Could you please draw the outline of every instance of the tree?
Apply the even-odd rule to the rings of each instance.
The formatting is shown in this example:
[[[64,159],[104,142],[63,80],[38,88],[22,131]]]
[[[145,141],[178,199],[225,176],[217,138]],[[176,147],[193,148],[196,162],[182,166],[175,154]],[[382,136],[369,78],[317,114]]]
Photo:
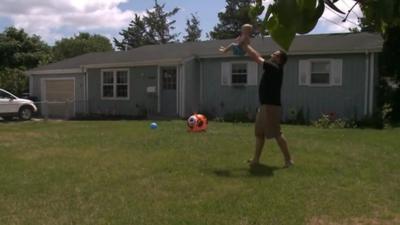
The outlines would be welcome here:
[[[366,0],[362,1],[358,0],[355,4],[359,4],[363,13],[363,16],[360,20],[361,30],[364,31],[380,32],[384,40],[382,52],[380,56],[379,64],[380,70],[378,96],[378,113],[380,118],[385,119],[390,119],[394,122],[400,122],[400,89],[393,88],[393,86],[400,85],[400,66],[399,62],[400,54],[400,0],[382,0],[378,1],[370,0]]]
[[[188,18],[186,21],[186,26],[187,26],[185,30],[187,33],[186,37],[185,35],[184,38],[184,42],[193,42],[200,41],[202,31],[199,26],[200,24],[199,18],[192,14],[191,13],[191,17],[190,21]]]
[[[147,35],[143,35],[147,32],[146,30],[146,26],[144,22],[140,17],[139,15],[135,14],[135,15],[134,19],[130,22],[129,26],[126,30],[124,29],[120,32],[118,33],[123,37],[122,41],[118,41],[114,36],[114,43],[118,50],[126,50],[129,48],[134,48],[139,47],[145,45],[154,44]]]
[[[150,44],[164,44],[174,42],[176,42],[179,34],[170,34],[175,29],[174,25],[176,21],[174,20],[170,20],[169,18],[175,15],[180,10],[176,6],[173,10],[168,12],[164,10],[165,4],[161,5],[155,0],[155,4],[151,10],[146,10],[146,15],[141,17],[135,13],[134,19],[130,23],[127,29],[122,30],[119,34],[123,37],[121,42],[114,38],[114,41],[115,44],[119,50],[125,50],[128,48],[134,48],[145,45]]]
[[[388,105],[392,108],[391,112],[387,115],[389,119],[393,122],[400,122],[400,88],[393,88],[390,86],[400,86],[400,65],[399,61],[400,57],[400,26],[395,26],[391,27],[388,27],[384,37],[384,41],[382,53],[380,59],[380,81],[383,85],[378,94],[378,98],[380,101],[377,106],[382,108],[386,105]],[[388,84],[392,83],[392,85]]]
[[[4,32],[0,34],[0,69],[9,68],[20,68],[29,69],[35,67],[40,64],[46,64],[50,59],[50,47],[40,39],[40,37],[36,35],[30,36],[22,29],[17,29],[13,27],[9,27],[4,30]]]
[[[311,32],[321,18],[326,6],[342,14],[346,14],[334,5],[339,0],[275,0],[267,9],[263,20],[258,26],[262,28],[261,32],[268,31],[271,35],[272,39],[284,49],[289,50],[291,44],[296,34],[305,34]],[[355,6],[359,4],[365,16],[365,23],[369,28],[373,27],[385,36],[386,31],[392,27],[396,27],[400,26],[400,0],[354,0],[355,4],[348,12],[346,18]],[[263,14],[265,10],[262,4],[262,0],[256,0],[256,4],[250,6],[249,15],[253,19]]]
[[[364,16],[361,20],[361,30],[379,32],[384,40],[380,63],[380,85],[382,85],[383,78],[390,78],[394,84],[393,86],[400,86],[400,65],[398,61],[400,57],[400,0],[354,0],[354,5],[347,13],[345,20],[357,4],[359,4]],[[296,33],[304,34],[309,32],[313,29],[324,12],[325,6],[329,7],[339,13],[346,14],[334,5],[338,0],[276,0],[268,7],[264,18],[260,26],[269,32],[276,43],[288,51]],[[400,88],[391,88],[388,84],[380,87],[382,97],[378,100],[378,112],[380,118],[384,117],[388,111],[385,104],[389,104],[392,108],[391,116],[393,120],[400,121]],[[262,4],[262,0],[257,0],[255,5],[251,6],[249,13],[250,17],[254,18],[261,15],[264,10]]]
[[[249,11],[251,6],[256,0],[226,0],[227,5],[225,7],[225,11],[218,13],[219,22],[213,29],[209,34],[212,39],[225,39],[236,38],[240,33],[242,25],[248,23],[253,24],[255,19],[257,22],[257,18],[251,18],[249,15]],[[254,34],[257,34],[257,29],[254,29]]]
[[[155,43],[160,44],[164,44],[168,43],[175,42],[179,34],[171,34],[171,31],[175,29],[174,25],[176,22],[176,20],[172,20],[168,22],[170,17],[174,16],[180,10],[176,6],[172,11],[168,12],[164,11],[165,4],[161,5],[158,4],[157,0],[155,0],[155,4],[152,10],[146,10],[147,15],[142,19],[147,26],[147,34]]]
[[[42,41],[40,37],[36,35],[30,36],[22,29],[17,29],[13,27],[7,27],[0,35],[0,87],[5,89],[17,95],[20,95],[28,89],[28,80],[24,73],[25,70],[33,68],[43,64],[47,64],[51,59],[51,52],[50,48],[46,43]]]
[[[108,38],[101,35],[96,34],[92,35],[88,33],[82,32],[70,38],[64,38],[59,41],[56,41],[54,48],[53,46],[54,61],[58,61],[87,53],[94,52],[100,52],[111,51],[113,50],[111,42]]]
[[[20,68],[5,68],[1,70],[0,71],[0,88],[2,88],[9,91],[14,94],[18,96],[20,96],[25,92],[27,92],[29,83],[28,80],[27,76],[24,74],[24,70]]]

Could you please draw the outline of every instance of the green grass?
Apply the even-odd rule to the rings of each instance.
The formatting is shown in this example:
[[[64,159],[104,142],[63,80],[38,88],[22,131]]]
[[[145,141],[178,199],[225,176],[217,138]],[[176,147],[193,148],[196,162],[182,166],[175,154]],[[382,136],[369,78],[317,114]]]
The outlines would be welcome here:
[[[290,150],[295,160],[296,166],[282,170],[283,160],[276,143],[268,141],[262,157],[263,165],[251,172],[244,162],[253,154],[253,124],[210,123],[208,131],[204,133],[187,133],[184,121],[160,122],[157,130],[149,130],[149,121],[74,121],[68,122],[50,121],[43,122],[0,123],[0,224],[10,225],[23,224],[56,225],[60,224],[97,225],[107,224],[120,225],[177,225],[192,224],[239,225],[272,224],[277,225],[400,224],[400,129],[377,130],[343,129],[326,130],[299,126],[284,126],[283,130],[288,139]]]

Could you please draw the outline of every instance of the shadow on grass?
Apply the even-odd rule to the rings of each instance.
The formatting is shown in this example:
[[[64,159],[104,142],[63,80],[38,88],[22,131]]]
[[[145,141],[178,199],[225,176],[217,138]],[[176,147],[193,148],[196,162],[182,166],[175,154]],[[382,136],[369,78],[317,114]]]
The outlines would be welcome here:
[[[10,119],[5,119],[1,117],[0,118],[0,123],[6,124],[11,123],[20,123],[33,121],[37,122],[38,121],[42,121],[44,120],[36,117],[34,117],[29,120],[24,120],[17,118],[19,117],[14,117]]]
[[[257,165],[245,168],[224,169],[217,169],[213,170],[213,173],[218,176],[223,177],[272,177],[274,174],[274,170],[278,170],[283,168],[272,166],[270,166],[262,164]]]
[[[6,124],[13,123],[21,123],[26,121],[14,119],[12,120],[8,120],[0,119],[0,123]]]

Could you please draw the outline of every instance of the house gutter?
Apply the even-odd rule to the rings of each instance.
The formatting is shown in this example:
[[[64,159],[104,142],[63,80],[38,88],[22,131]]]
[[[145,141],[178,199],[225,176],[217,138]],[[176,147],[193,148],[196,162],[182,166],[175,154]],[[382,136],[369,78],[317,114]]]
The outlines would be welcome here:
[[[288,52],[289,57],[290,56],[296,56],[301,55],[299,56],[306,55],[319,55],[324,54],[322,55],[335,54],[363,54],[367,51],[369,53],[378,53],[382,51],[382,48],[371,48],[373,49],[364,50],[366,49],[358,50],[353,50],[333,51],[296,51]],[[198,56],[199,59],[220,58],[236,58],[237,60],[237,56],[233,55],[225,55],[221,56],[221,54],[207,54],[209,55],[204,55]],[[274,51],[272,50],[267,52],[263,51],[259,51],[262,56],[267,56],[269,55]]]
[[[178,58],[173,58],[175,59],[155,60],[145,61],[137,62],[133,62],[115,63],[95,64],[93,64],[83,65],[83,67],[88,69],[101,68],[106,68],[123,67],[127,67],[146,66],[154,66],[158,65],[160,66],[167,65],[178,64],[182,62],[182,59]]]
[[[58,69],[48,70],[32,71],[28,71],[24,73],[28,76],[37,75],[51,75],[68,74],[79,74],[84,72],[83,68],[75,68],[71,69]]]

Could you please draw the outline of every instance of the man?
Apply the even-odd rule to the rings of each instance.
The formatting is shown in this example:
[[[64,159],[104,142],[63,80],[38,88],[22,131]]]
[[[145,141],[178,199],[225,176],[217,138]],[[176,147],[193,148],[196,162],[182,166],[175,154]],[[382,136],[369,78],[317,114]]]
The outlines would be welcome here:
[[[278,144],[283,154],[285,160],[284,165],[285,168],[289,167],[293,165],[293,161],[288,150],[287,142],[280,129],[280,122],[282,113],[281,106],[281,90],[283,78],[283,67],[287,60],[287,54],[280,50],[273,52],[269,60],[265,60],[260,54],[249,45],[247,45],[244,49],[251,59],[263,66],[263,73],[259,87],[259,97],[260,105],[256,117],[255,128],[256,144],[253,158],[249,162],[251,167],[259,164],[260,158],[265,141],[265,139],[270,139],[274,138]]]

